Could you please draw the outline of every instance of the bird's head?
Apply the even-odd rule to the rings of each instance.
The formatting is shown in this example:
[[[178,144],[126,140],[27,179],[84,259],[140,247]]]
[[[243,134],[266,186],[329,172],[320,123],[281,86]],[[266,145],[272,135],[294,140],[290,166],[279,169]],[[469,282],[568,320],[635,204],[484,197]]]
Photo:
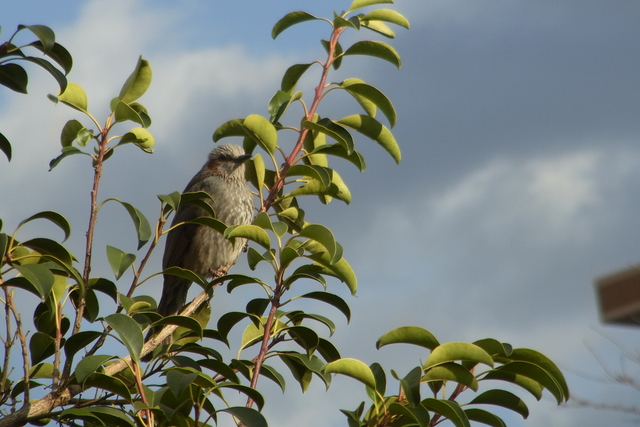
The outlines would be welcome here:
[[[239,178],[244,179],[245,167],[244,162],[252,156],[245,154],[244,149],[238,145],[224,144],[217,147],[210,152],[206,166],[212,174],[233,178]]]

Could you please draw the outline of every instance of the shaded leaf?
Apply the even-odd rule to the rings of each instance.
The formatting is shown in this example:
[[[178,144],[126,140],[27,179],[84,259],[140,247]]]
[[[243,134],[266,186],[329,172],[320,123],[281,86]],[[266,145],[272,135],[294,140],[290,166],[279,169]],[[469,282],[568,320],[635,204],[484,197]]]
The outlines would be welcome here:
[[[44,300],[50,293],[55,280],[54,276],[50,270],[44,266],[39,264],[26,264],[24,265],[16,265],[15,267],[22,276],[25,279],[33,285],[38,292],[40,297]]]
[[[511,410],[519,414],[525,419],[529,416],[529,411],[525,403],[517,396],[510,392],[503,390],[493,389],[495,390],[489,390],[479,395],[469,402],[469,404],[488,404],[500,406]]]
[[[397,115],[393,105],[387,96],[382,92],[376,88],[365,83],[352,83],[344,80],[341,85],[344,89],[358,99],[358,97],[365,98],[375,104],[383,113],[389,122],[391,128],[396,125]]]
[[[225,412],[230,414],[237,418],[241,423],[247,427],[268,427],[267,422],[263,415],[259,412],[253,408],[241,407],[232,407],[228,408],[222,409],[216,412]]]
[[[12,155],[12,149],[9,141],[1,132],[0,135],[0,151],[2,151],[5,155],[7,157],[8,161],[11,161]]]
[[[465,413],[455,401],[443,400],[431,398],[427,398],[421,402],[424,407],[442,415],[450,421],[457,427],[470,427],[469,421]]]
[[[24,68],[16,64],[10,63],[3,64],[0,64],[0,84],[16,92],[26,94],[27,92],[28,76]]]
[[[295,11],[289,13],[279,20],[274,26],[272,30],[272,38],[274,39],[281,33],[288,28],[299,23],[312,20],[316,20],[321,19],[306,12],[302,11]]]
[[[464,411],[469,420],[478,422],[494,427],[506,427],[505,422],[499,417],[487,411],[475,408],[469,408]]]
[[[315,291],[300,296],[295,298],[307,298],[316,300],[321,301],[330,305],[336,308],[345,315],[347,321],[350,321],[351,312],[349,306],[342,298],[337,295],[332,293],[319,291]]]
[[[125,399],[127,402],[132,403],[133,400],[129,390],[123,381],[118,378],[100,373],[96,372],[89,375],[83,383],[85,390],[91,387],[97,388],[111,392]]]
[[[135,254],[129,254],[122,251],[114,247],[107,245],[106,248],[107,258],[110,266],[116,278],[116,280],[120,278],[125,271],[132,265],[136,258]]]
[[[78,363],[75,373],[76,379],[81,385],[88,377],[88,376],[100,370],[105,363],[114,357],[110,355],[91,355],[83,358]]]
[[[283,76],[281,84],[281,91],[291,94],[295,88],[299,80],[302,76],[314,63],[310,63],[306,64],[296,64],[288,68]]]
[[[445,363],[428,369],[421,379],[422,382],[439,381],[454,381],[467,387],[476,392],[478,388],[478,383],[473,373],[459,364],[450,362],[451,363]]]

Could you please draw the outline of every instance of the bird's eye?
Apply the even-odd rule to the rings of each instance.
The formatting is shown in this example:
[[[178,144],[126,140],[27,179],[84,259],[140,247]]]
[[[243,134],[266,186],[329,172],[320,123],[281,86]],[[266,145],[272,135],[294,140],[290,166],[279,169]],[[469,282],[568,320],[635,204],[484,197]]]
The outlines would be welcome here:
[[[223,154],[218,157],[218,159],[224,161],[228,161],[232,159],[227,155]]]

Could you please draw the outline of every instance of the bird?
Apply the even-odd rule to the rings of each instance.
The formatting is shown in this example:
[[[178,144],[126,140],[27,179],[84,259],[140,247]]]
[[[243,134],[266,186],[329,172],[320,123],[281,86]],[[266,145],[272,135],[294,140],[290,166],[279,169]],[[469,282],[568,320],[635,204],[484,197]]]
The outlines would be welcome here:
[[[179,205],[167,237],[162,263],[163,270],[175,266],[190,270],[207,278],[223,277],[234,263],[246,244],[246,239],[236,238],[234,242],[227,239],[219,232],[205,225],[191,224],[175,225],[210,214],[203,208],[192,204]],[[212,206],[217,218],[228,226],[250,224],[253,215],[254,207],[253,197],[245,177],[245,161],[250,158],[240,146],[231,144],[223,144],[215,148],[209,153],[207,161],[187,185],[184,192],[204,191],[213,198],[207,202]],[[174,275],[164,274],[162,295],[158,304],[157,313],[163,316],[177,314],[185,304],[191,281]],[[153,335],[152,330],[147,338]]]

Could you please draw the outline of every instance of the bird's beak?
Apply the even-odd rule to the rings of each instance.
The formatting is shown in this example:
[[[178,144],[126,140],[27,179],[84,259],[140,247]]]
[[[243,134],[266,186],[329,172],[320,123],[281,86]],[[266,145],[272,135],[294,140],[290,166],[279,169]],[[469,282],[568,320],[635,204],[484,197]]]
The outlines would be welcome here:
[[[237,160],[235,160],[237,164],[241,164],[243,163],[250,158],[251,158],[251,155],[246,154],[241,156],[240,156],[235,159]]]

